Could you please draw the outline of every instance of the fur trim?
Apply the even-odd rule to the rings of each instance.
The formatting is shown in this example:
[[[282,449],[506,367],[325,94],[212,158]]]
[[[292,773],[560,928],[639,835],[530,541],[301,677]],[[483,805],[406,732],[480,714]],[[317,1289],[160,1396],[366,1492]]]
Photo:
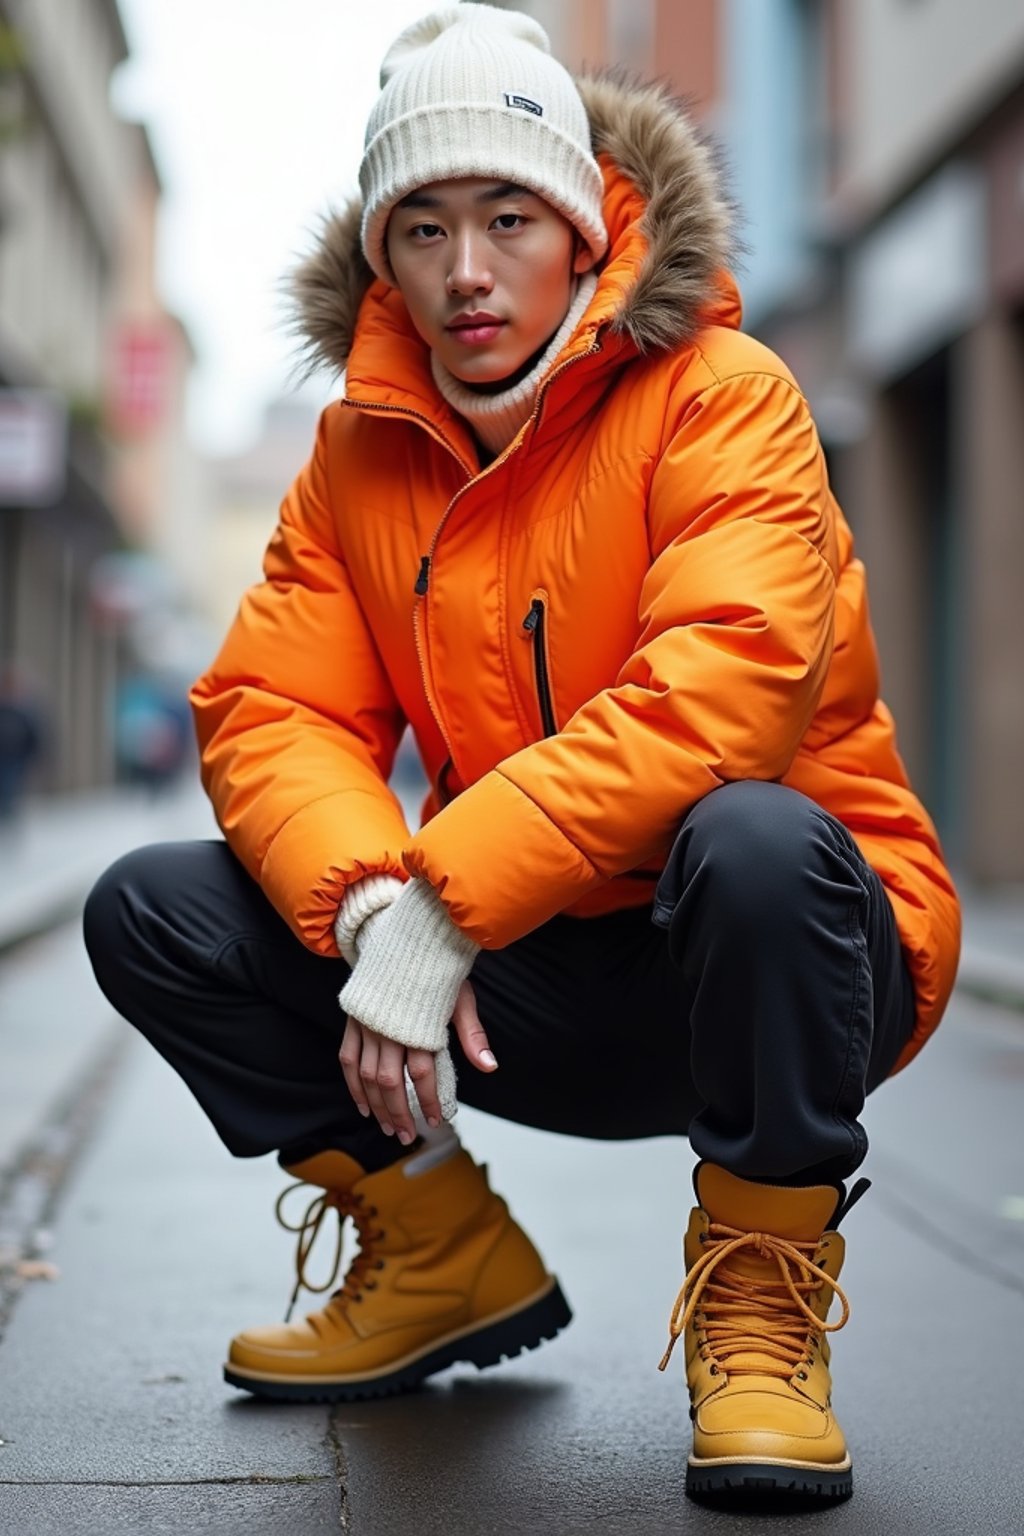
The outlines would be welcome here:
[[[650,243],[645,262],[612,323],[613,330],[630,335],[640,354],[673,349],[696,334],[703,310],[714,295],[717,275],[736,253],[731,231],[735,209],[723,189],[723,177],[710,144],[666,86],[637,81],[619,70],[580,77],[576,82],[590,119],[595,154],[607,153],[648,201],[642,227]],[[325,218],[316,247],[297,267],[286,285],[293,312],[292,331],[301,338],[300,377],[306,378],[322,366],[343,372],[351,349],[358,307],[373,277],[360,248],[361,202],[357,199]]]
[[[359,306],[374,276],[362,252],[360,239],[362,200],[356,197],[342,209],[324,215],[317,244],[312,252],[300,262],[283,286],[291,312],[288,328],[300,342],[295,376],[299,384],[326,366],[336,373],[344,372],[351,349]]]
[[[703,138],[677,98],[663,85],[638,81],[619,71],[584,77],[576,82],[589,114],[595,154],[607,153],[648,201],[641,227],[650,245],[637,279],[611,327],[630,336],[641,354],[673,349],[696,334],[700,313],[714,294],[717,274],[729,264],[732,253],[730,233],[734,210],[722,191],[723,174],[715,164],[710,140]]]

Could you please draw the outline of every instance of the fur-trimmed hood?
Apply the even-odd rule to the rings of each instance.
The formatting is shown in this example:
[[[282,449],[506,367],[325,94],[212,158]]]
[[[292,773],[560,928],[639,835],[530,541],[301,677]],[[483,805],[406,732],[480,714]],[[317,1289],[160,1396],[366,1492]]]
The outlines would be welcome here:
[[[576,82],[588,113],[595,155],[606,156],[637,189],[647,205],[639,226],[648,246],[634,280],[623,295],[610,329],[630,338],[640,354],[674,349],[694,335],[719,291],[721,276],[734,254],[733,207],[724,190],[713,150],[679,103],[664,86],[633,81],[617,71],[581,77]],[[288,282],[295,334],[300,338],[303,375],[325,368],[344,371],[351,351],[359,307],[374,278],[360,248],[361,201],[357,198],[325,219],[316,247],[297,267]],[[623,231],[609,227],[611,260]]]

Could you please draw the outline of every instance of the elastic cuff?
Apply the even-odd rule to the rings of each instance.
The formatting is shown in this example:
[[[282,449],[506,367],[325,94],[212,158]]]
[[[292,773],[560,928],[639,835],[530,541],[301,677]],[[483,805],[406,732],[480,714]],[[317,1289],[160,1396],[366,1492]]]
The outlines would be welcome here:
[[[389,874],[379,873],[366,876],[348,886],[335,920],[334,932],[339,951],[350,967],[354,967],[358,956],[358,936],[363,923],[377,912],[391,905],[403,889],[404,882]]]

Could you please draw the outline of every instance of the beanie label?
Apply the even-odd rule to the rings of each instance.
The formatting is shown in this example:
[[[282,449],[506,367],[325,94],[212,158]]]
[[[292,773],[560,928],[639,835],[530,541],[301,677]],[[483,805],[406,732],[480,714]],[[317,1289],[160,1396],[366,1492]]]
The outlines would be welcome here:
[[[509,107],[525,110],[538,117],[543,117],[543,107],[536,102],[519,94],[505,93],[504,99]]]

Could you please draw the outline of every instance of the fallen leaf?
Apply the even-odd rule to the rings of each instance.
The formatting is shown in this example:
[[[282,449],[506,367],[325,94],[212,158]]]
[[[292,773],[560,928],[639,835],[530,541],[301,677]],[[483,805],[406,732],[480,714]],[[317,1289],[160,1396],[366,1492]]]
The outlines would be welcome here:
[[[53,1281],[58,1279],[60,1273],[58,1267],[53,1263],[42,1260],[23,1260],[15,1265],[14,1272],[18,1277],[27,1280],[42,1280]]]

